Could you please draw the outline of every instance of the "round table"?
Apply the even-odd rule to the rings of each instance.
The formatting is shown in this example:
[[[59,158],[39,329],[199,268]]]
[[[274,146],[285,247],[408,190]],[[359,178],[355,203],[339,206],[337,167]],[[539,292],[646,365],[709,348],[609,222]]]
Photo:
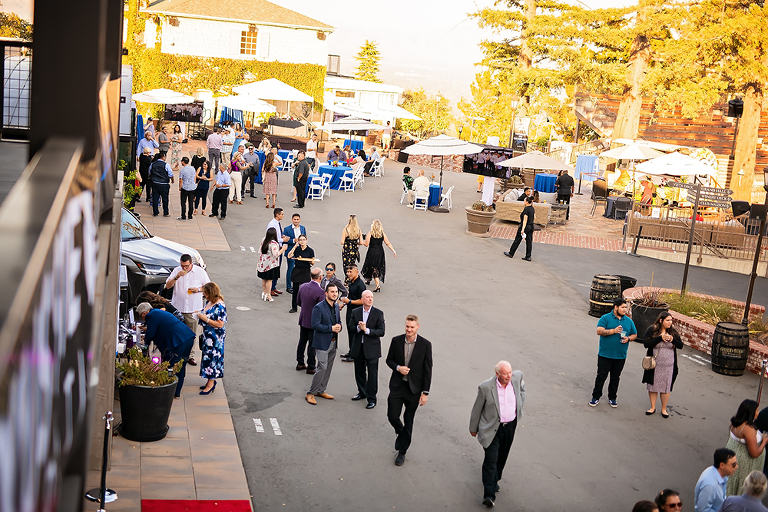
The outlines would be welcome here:
[[[555,184],[557,179],[557,175],[553,174],[544,173],[540,173],[535,175],[534,182],[534,190],[547,193],[552,193],[556,192]]]
[[[439,184],[435,183],[431,183],[429,187],[428,207],[434,206],[438,206],[440,202],[442,189]]]
[[[330,188],[338,191],[341,184],[341,179],[346,172],[352,170],[352,168],[347,166],[340,166],[336,167],[328,165],[320,165],[318,169],[319,174],[323,175],[327,174],[331,176]]]

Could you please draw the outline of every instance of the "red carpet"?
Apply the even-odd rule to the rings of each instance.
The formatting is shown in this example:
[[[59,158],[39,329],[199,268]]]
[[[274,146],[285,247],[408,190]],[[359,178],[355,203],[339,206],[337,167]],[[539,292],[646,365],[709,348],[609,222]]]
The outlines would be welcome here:
[[[142,505],[141,508],[142,512],[252,512],[251,503],[247,500],[148,500],[146,499],[141,501]]]

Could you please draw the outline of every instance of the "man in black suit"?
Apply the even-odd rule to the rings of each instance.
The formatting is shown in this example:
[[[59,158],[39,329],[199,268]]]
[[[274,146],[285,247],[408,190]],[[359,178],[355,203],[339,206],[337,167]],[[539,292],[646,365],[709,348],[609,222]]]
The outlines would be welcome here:
[[[414,417],[417,408],[427,403],[431,382],[433,361],[431,342],[418,335],[419,321],[417,315],[407,315],[405,323],[405,334],[394,337],[391,342],[386,362],[393,371],[389,384],[390,390],[387,415],[390,423],[394,428],[397,436],[395,447],[398,453],[395,459],[395,465],[400,466],[404,465],[405,454],[411,443]],[[399,418],[405,405],[405,411],[402,422]]]
[[[574,182],[573,178],[569,175],[567,170],[563,170],[556,180],[557,198],[558,203],[567,204],[568,208],[566,211],[566,220],[569,220],[570,206],[570,201],[573,196]]]
[[[367,399],[367,409],[373,409],[377,403],[378,377],[378,363],[381,356],[381,343],[380,339],[385,333],[385,322],[383,312],[373,306],[373,293],[369,290],[365,290],[362,294],[362,306],[353,310],[348,325],[349,331],[354,333],[351,346],[350,355],[354,359],[355,379],[357,384],[358,392],[351,400],[355,401]]]

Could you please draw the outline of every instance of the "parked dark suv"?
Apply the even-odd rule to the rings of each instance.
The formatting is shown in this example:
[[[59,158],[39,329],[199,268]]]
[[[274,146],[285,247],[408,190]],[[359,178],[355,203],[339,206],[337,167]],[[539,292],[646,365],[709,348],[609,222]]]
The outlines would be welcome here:
[[[186,253],[191,255],[193,263],[205,269],[206,267],[202,257],[198,251],[190,247],[152,235],[146,227],[129,211],[123,208],[121,224],[121,264],[126,266],[129,288],[130,306],[134,305],[137,297],[143,290],[147,290],[158,293],[170,298],[172,290],[165,290],[164,285],[171,271],[179,265],[181,255]]]

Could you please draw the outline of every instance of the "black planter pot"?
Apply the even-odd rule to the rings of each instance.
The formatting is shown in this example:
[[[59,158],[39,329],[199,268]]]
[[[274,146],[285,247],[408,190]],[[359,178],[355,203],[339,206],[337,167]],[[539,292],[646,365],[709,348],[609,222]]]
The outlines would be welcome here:
[[[646,330],[655,322],[659,314],[669,310],[669,306],[665,304],[663,307],[648,307],[636,304],[632,304],[632,319],[638,332],[636,340],[638,342],[643,342]]]
[[[122,421],[120,428],[120,434],[127,439],[140,442],[156,441],[165,438],[169,428],[167,424],[173,403],[177,382],[163,386],[156,387],[138,386],[120,386],[119,391]]]

